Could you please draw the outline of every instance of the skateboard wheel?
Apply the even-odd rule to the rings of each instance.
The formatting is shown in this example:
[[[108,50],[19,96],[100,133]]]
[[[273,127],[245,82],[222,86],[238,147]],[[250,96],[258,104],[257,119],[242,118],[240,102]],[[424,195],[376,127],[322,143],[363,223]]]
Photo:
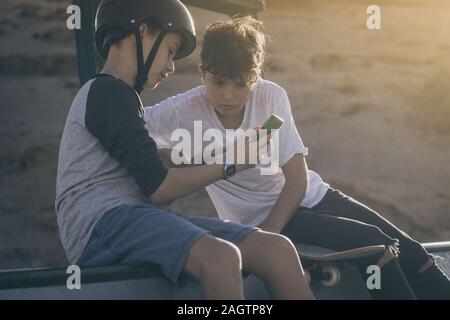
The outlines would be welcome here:
[[[327,278],[321,281],[321,282],[323,285],[328,287],[333,286],[339,283],[340,281],[341,275],[339,270],[335,267],[324,267],[322,271],[323,275]]]

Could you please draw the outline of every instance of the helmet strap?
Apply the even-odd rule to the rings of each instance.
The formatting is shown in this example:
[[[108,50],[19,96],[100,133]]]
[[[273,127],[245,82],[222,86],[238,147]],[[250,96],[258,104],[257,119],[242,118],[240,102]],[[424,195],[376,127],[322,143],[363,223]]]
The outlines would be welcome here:
[[[137,73],[135,81],[134,89],[139,95],[142,91],[144,86],[148,78],[148,74],[155,58],[158,50],[164,37],[167,33],[167,31],[163,29],[160,32],[149,54],[145,63],[143,57],[143,48],[139,30],[137,29],[134,33],[136,38],[137,66]]]

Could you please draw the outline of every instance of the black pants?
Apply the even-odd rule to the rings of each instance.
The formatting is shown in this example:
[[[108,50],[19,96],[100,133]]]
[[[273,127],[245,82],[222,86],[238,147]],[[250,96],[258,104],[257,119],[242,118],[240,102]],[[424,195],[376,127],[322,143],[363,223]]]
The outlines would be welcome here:
[[[373,210],[337,190],[330,188],[321,202],[312,208],[299,208],[281,232],[294,242],[319,246],[339,251],[360,247],[380,244],[397,248],[400,265],[407,279],[416,275],[421,266],[429,260],[429,254],[422,245]]]

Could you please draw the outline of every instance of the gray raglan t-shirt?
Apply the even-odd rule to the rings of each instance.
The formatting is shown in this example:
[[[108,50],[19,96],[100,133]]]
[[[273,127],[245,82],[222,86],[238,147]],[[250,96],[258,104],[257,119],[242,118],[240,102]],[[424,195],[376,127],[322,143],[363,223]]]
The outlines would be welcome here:
[[[165,179],[167,172],[158,156],[156,144],[148,134],[143,117],[143,109],[141,100],[135,91],[123,81],[107,75],[101,75],[85,83],[74,99],[67,118],[60,145],[56,189],[55,207],[61,240],[70,263],[76,263],[87,244],[97,221],[109,210],[122,204],[148,203],[151,195]]]

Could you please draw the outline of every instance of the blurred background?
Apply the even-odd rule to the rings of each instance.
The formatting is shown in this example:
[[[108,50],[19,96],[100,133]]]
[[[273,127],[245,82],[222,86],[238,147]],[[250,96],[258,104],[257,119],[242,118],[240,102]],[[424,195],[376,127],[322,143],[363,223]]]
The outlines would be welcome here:
[[[258,17],[264,22],[269,39],[266,78],[283,86],[289,95],[295,120],[305,145],[309,147],[308,165],[334,186],[372,207],[417,239],[424,242],[450,240],[450,2],[443,0],[336,1],[330,0],[267,0],[267,10]],[[66,28],[67,8],[72,2],[65,0],[0,0],[0,269],[66,265],[67,261],[59,239],[54,206],[56,171],[59,143],[68,111],[79,86],[76,59],[74,33]],[[199,49],[194,54],[176,65],[177,71],[151,95],[143,95],[144,104],[150,105],[200,83],[197,71]],[[173,208],[186,214],[216,216],[215,211],[206,193],[202,191],[173,203]],[[228,17],[213,12],[193,8],[201,46],[201,37],[208,23]],[[367,30],[367,6],[375,3],[381,7],[382,30]]]

